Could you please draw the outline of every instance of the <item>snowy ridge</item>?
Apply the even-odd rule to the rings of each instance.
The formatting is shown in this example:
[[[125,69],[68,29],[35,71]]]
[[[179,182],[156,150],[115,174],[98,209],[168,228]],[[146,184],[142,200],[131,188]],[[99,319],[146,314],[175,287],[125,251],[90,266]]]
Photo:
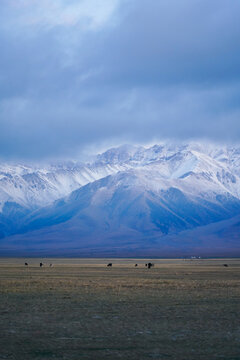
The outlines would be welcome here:
[[[218,239],[222,239],[222,249],[229,248],[232,238],[234,241],[232,249],[240,249],[240,237],[238,219],[240,212],[240,148],[218,147],[212,145],[190,144],[181,145],[161,144],[148,147],[126,145],[110,149],[96,156],[94,161],[85,164],[75,161],[59,163],[43,166],[12,165],[6,164],[0,165],[0,201],[1,205],[0,220],[0,250],[4,243],[5,250],[12,240],[16,247],[33,241],[33,250],[36,245],[45,248],[60,247],[60,243],[63,249],[97,248],[112,247],[119,249],[130,245],[138,249],[146,248],[151,240],[156,246],[163,241],[174,241],[179,238],[178,246],[184,243],[184,233],[188,234],[188,247],[191,241],[191,234],[195,234],[194,242],[207,247],[207,230],[202,232],[198,229],[211,229],[211,238],[216,247]],[[171,249],[173,245],[165,243]],[[224,235],[219,234],[219,228]],[[227,238],[231,233],[231,239]]]
[[[39,168],[35,169],[30,167],[25,166],[19,167],[18,165],[9,167],[9,166],[2,164],[0,167],[0,208],[2,208],[5,202],[15,202],[28,208],[36,208],[50,204],[57,199],[66,196],[76,189],[89,183],[124,169],[124,167],[116,166],[95,166],[73,163],[63,168],[61,164],[44,168]]]
[[[191,176],[191,183],[195,177],[202,178],[203,191],[214,190],[215,185],[218,192],[220,190],[230,192],[233,196],[240,197],[240,148],[218,147],[211,145],[206,146],[201,144],[173,145],[155,145],[149,148],[145,148],[142,146],[134,146],[126,145],[116,148],[110,149],[102,154],[97,156],[96,161],[90,164],[84,164],[77,162],[58,163],[54,165],[48,165],[44,167],[21,165],[0,164],[0,209],[2,209],[5,202],[14,202],[28,208],[36,208],[50,204],[54,201],[69,194],[82,186],[118,172],[133,169],[145,169],[147,172],[156,174],[158,179],[167,180],[171,183],[173,179],[183,179]],[[205,188],[205,179],[209,179]],[[186,179],[185,183],[190,183]]]

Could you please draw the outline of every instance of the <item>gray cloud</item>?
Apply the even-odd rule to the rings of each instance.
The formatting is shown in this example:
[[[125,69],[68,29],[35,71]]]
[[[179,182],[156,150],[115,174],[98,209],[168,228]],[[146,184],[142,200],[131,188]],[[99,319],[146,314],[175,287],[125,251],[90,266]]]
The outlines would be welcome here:
[[[34,10],[30,1],[25,1],[26,7],[16,7],[16,1],[7,2],[3,0],[0,6],[0,44],[2,51],[0,59],[0,153],[2,158],[41,158],[61,156],[71,156],[88,146],[97,145],[107,141],[144,142],[166,138],[180,139],[205,138],[224,141],[238,141],[240,130],[240,67],[240,26],[238,18],[240,7],[239,1],[214,0],[210,2],[206,0],[162,0],[157,2],[153,0],[126,0],[115,3],[115,8],[109,7],[110,1],[105,2],[105,10],[99,15],[92,11],[98,0],[92,0],[90,8],[86,7],[86,2],[70,1],[68,11],[62,1],[52,1],[61,21],[56,22],[52,16],[53,8],[48,8],[48,2],[42,1],[44,8]]]

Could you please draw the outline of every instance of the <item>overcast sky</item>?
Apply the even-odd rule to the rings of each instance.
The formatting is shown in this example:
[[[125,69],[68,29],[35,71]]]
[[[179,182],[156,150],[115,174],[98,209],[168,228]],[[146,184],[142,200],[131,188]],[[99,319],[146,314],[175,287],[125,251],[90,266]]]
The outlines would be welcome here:
[[[118,143],[147,143],[164,139],[188,140],[201,138],[226,142],[239,142],[240,133],[240,0],[35,0],[0,0],[0,158],[5,159],[21,158],[38,159],[74,156],[89,147]]]

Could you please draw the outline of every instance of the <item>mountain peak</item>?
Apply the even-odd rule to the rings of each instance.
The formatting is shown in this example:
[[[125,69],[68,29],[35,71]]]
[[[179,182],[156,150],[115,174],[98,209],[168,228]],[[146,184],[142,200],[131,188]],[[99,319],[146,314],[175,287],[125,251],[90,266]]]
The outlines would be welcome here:
[[[127,145],[112,148],[99,155],[92,163],[62,162],[44,166],[14,165],[0,164],[0,237],[20,233],[19,238],[24,240],[29,232],[35,238],[40,236],[50,242],[60,236],[90,243],[95,237],[100,242],[105,240],[112,244],[113,239],[120,240],[130,238],[139,245],[143,239],[159,239],[167,235],[176,236],[183,231],[204,227],[212,223],[229,219],[240,213],[240,148],[217,147],[191,144],[157,144],[148,147]]]

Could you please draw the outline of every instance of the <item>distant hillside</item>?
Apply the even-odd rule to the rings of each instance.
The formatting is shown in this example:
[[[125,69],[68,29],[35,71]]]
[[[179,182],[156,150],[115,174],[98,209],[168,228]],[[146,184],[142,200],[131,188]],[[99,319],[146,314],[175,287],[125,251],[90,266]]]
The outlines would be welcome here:
[[[74,162],[37,168],[20,165],[0,165],[0,200],[1,204],[0,225],[0,249],[2,253],[23,252],[61,254],[65,253],[72,254],[104,255],[111,254],[127,256],[135,255],[180,255],[194,253],[209,255],[240,254],[240,230],[239,226],[240,202],[240,148],[219,148],[213,145],[189,144],[179,146],[162,144],[147,148],[127,145],[109,150],[95,158],[91,164],[81,164]]]

